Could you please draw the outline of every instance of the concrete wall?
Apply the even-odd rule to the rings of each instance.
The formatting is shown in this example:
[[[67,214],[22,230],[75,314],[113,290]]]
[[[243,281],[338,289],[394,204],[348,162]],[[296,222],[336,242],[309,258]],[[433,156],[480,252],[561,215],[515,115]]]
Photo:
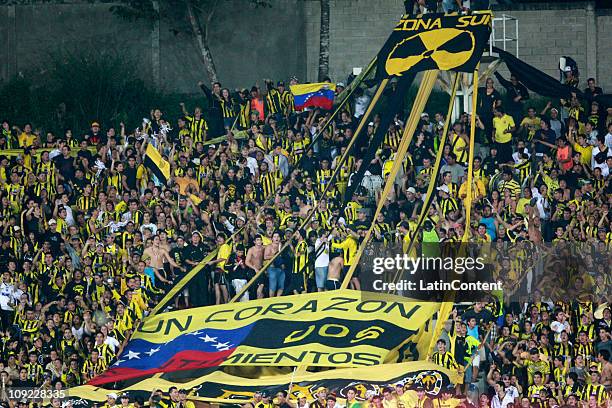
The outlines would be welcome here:
[[[612,10],[606,10],[606,13],[600,13],[597,18],[597,55],[598,59],[597,70],[597,78],[607,87],[603,89],[608,93],[612,93]]]
[[[161,85],[164,90],[175,92],[198,92],[196,82],[206,78],[191,39],[184,34],[175,35],[163,20],[158,28],[144,22],[128,23],[116,18],[108,11],[109,4],[72,4],[0,7],[0,80],[41,63],[49,52],[58,47],[122,47],[141,62],[143,76]],[[250,86],[266,77],[280,79],[295,75],[302,80],[316,80],[319,48],[320,4],[318,0],[273,0],[273,8],[251,8],[242,0],[224,0],[224,6],[216,15],[210,31],[212,50],[222,82],[231,88]],[[505,13],[519,18],[519,57],[556,77],[558,57],[569,54],[579,63],[584,84],[588,76],[595,76],[606,91],[612,91],[612,12],[592,9],[593,0],[559,4],[552,1],[496,11],[497,15]],[[402,0],[331,0],[330,55],[330,75],[335,80],[343,82],[354,67],[364,67],[379,50],[404,10]]]
[[[501,9],[495,6],[495,15],[505,14],[519,18],[519,55],[522,59],[556,78],[558,77],[558,59],[564,55],[570,56],[576,60],[581,70],[581,84],[585,84],[588,77],[596,77],[605,90],[612,91],[612,13],[608,10],[594,10],[594,1],[576,1],[572,3],[547,2],[517,5],[510,9]],[[330,66],[330,75],[337,80],[344,80],[353,67],[362,67],[368,64],[371,59],[379,50],[403,12],[403,2],[399,0],[332,0],[330,38],[331,45]],[[315,79],[317,74],[318,36],[320,14],[318,1],[307,1],[305,11],[307,36],[308,79]]]
[[[351,72],[353,67],[365,67],[379,51],[404,11],[403,0],[330,0],[330,76],[336,81],[344,81]],[[319,43],[320,15],[320,5],[318,0],[305,1],[308,79],[316,80],[318,69]]]
[[[593,1],[577,1],[573,3],[540,3],[517,5],[510,9],[496,10],[495,15],[507,14],[519,19],[519,57],[528,63],[557,78],[558,74],[558,59],[563,56],[571,56],[578,63],[581,74],[581,87],[586,87],[586,79],[594,76],[607,92],[612,91],[612,15],[609,10],[595,10]]]

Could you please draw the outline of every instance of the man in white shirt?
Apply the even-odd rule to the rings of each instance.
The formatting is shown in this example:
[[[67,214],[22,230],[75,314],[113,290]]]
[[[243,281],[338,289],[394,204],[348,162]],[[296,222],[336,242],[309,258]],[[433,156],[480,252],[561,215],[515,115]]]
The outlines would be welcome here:
[[[606,146],[605,142],[603,137],[598,137],[597,142],[597,146],[594,147],[592,151],[592,159],[591,168],[599,167],[602,169],[602,173],[604,173],[606,168],[608,167],[606,163],[606,157],[612,156],[612,149]],[[603,176],[606,177],[605,173]]]
[[[322,292],[324,289],[325,282],[327,278],[329,262],[329,237],[325,236],[321,236],[323,237],[318,237],[315,243],[315,255],[317,256],[315,260],[315,278],[317,287],[317,291]]]
[[[506,388],[502,381],[498,383],[496,383],[494,387],[496,391],[496,395],[493,398],[491,402],[491,408],[507,408],[508,404],[514,403],[514,398],[510,393],[506,392]]]
[[[10,282],[11,274],[7,271],[2,274],[1,278],[0,291],[0,315],[2,326],[2,330],[6,330],[10,327],[11,321],[11,316],[13,312],[13,307],[15,304],[15,300],[14,296],[15,290],[14,286]],[[9,264],[14,262],[15,261],[10,261]]]
[[[247,147],[243,147],[241,151],[242,157],[246,159],[246,165],[249,169],[252,175],[258,176],[258,164],[257,160],[253,157],[249,156],[249,151]]]
[[[608,132],[605,136],[605,140],[604,143],[608,148],[612,148],[612,122],[608,124],[608,129],[607,127]]]

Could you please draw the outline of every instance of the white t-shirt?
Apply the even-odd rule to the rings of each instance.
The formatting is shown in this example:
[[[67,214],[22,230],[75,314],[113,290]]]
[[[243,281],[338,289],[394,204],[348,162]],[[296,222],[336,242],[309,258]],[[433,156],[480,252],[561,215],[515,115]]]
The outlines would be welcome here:
[[[156,224],[150,223],[149,224],[145,224],[141,225],[140,230],[141,234],[144,234],[144,230],[146,229],[150,229],[153,235],[156,235],[157,231],[158,228],[157,228]]]
[[[73,211],[71,207],[66,205],[66,206],[62,207],[66,210],[66,217],[65,221],[69,227],[75,225],[75,220],[73,215]]]
[[[510,394],[506,392],[503,399],[501,401],[497,394],[494,396],[491,402],[491,407],[494,408],[506,408],[510,403],[514,403],[514,399]]]
[[[593,168],[598,167],[602,169],[602,174],[608,166],[605,160],[601,163],[597,163],[596,159],[595,158],[601,151],[599,147],[598,146],[593,148],[592,153],[592,163],[591,167]],[[607,157],[608,157],[612,156],[612,148],[608,148],[607,151]]]
[[[7,311],[13,311],[13,307],[8,304],[14,304],[14,294],[15,290],[13,285],[9,283],[3,282],[0,286],[0,309]]]
[[[114,353],[118,350],[117,349],[120,345],[119,341],[115,338],[110,336],[107,336],[104,342],[106,344],[111,348]]]
[[[252,157],[249,156],[246,158],[247,162],[247,168],[248,166],[250,170],[252,175],[256,175],[258,170],[258,163],[256,159]]]
[[[317,257],[315,261],[315,268],[322,267],[327,267],[329,264],[329,247],[328,243],[322,242],[320,238],[317,238],[315,245],[315,254],[320,253]],[[322,246],[325,249],[321,249]]]
[[[604,144],[610,148],[612,148],[612,133],[608,133],[607,135],[606,133]]]

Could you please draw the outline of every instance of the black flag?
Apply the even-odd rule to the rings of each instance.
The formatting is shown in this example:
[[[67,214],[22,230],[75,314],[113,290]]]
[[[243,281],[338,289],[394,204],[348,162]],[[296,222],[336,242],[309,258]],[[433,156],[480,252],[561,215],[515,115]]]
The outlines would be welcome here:
[[[429,70],[449,70],[465,72],[472,72],[481,58],[488,41],[491,31],[492,15],[490,11],[485,11],[467,15],[426,14],[421,17],[406,17],[402,18],[383,47],[378,56],[377,79],[403,75],[408,72],[417,72]]]

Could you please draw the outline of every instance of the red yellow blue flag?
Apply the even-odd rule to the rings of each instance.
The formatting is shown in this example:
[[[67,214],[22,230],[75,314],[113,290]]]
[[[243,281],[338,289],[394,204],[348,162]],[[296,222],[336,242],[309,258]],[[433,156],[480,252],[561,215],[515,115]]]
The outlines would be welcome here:
[[[332,110],[335,94],[336,86],[334,83],[324,83],[301,84],[289,86],[294,97],[295,106],[296,110],[303,110],[307,107],[317,107],[328,110]]]

